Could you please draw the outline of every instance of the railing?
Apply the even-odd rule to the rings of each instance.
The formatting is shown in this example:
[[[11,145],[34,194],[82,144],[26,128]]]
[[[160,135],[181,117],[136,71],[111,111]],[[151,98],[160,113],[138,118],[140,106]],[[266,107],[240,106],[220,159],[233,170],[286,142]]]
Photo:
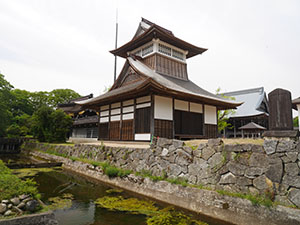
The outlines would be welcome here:
[[[23,139],[19,138],[0,138],[0,154],[8,154],[19,153],[20,151],[20,146],[22,145],[23,141]]]

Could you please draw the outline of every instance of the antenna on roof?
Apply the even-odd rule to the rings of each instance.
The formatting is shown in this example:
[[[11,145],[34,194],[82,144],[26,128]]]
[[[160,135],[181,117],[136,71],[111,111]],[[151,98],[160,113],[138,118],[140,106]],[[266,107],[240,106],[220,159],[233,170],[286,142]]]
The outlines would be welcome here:
[[[118,32],[118,8],[116,8],[116,29],[115,44],[115,49],[117,48],[117,44]],[[116,80],[116,72],[117,60],[117,56],[115,55],[114,70],[114,83]]]

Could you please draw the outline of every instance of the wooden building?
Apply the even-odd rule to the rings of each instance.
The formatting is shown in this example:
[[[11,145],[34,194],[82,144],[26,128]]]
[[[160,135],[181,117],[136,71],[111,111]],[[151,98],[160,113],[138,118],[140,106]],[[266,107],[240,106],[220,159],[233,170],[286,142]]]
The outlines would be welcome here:
[[[243,137],[242,129],[239,129],[247,124],[251,125],[256,124],[258,129],[252,128],[257,131],[255,136],[261,135],[261,131],[265,129],[268,130],[269,124],[268,125],[269,111],[269,107],[267,97],[263,87],[249,89],[237,91],[224,93],[221,95],[234,98],[237,102],[243,102],[242,106],[238,106],[234,113],[230,116],[228,122],[232,125],[225,129],[225,135],[227,138],[234,137]],[[246,129],[251,127],[246,126]]]
[[[79,103],[88,99],[90,99],[94,96],[91,94],[89,95],[70,100],[69,102],[58,104],[57,108],[62,110],[73,118],[73,122],[72,129],[70,133],[70,138],[98,138],[98,122],[99,118],[96,111],[94,110],[88,109],[84,109],[82,106],[77,103]]]
[[[109,92],[81,103],[85,108],[92,108],[99,111],[100,115],[99,122],[99,139],[116,140],[137,140],[150,141],[152,136],[171,138],[180,138],[184,139],[193,138],[213,138],[217,136],[217,110],[235,108],[241,104],[215,95],[201,88],[188,79],[186,59],[204,53],[207,49],[195,46],[178,38],[170,31],[147,20],[142,18],[137,30],[132,40],[120,47],[110,52],[113,54],[125,58],[126,61],[121,72]]]

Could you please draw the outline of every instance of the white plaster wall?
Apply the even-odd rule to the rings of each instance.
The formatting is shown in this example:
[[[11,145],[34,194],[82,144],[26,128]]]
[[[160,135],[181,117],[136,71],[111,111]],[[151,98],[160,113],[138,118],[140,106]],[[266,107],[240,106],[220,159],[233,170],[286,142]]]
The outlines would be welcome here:
[[[111,115],[120,114],[120,108],[116,109],[111,110]]]
[[[124,107],[123,109],[123,113],[133,112],[134,108],[133,106],[127,106],[129,107]]]
[[[205,120],[205,124],[212,124],[216,125],[217,123],[217,111],[215,106],[205,105],[204,108],[204,114]]]
[[[157,119],[169,120],[173,120],[173,113],[172,98],[157,96],[155,96],[154,101],[154,118]]]
[[[102,117],[104,118],[100,118],[100,123],[105,123],[109,121],[109,117]]]
[[[148,134],[147,133],[143,134],[135,134],[135,140],[146,141],[150,141],[151,135],[152,134]]]
[[[122,103],[119,102],[111,104],[111,108],[117,108],[121,106],[121,104]]]
[[[179,100],[175,99],[174,104],[174,108],[177,110],[187,111],[189,110],[188,107],[188,103],[187,101]]]
[[[203,113],[203,111],[202,104],[199,104],[190,102],[190,111],[193,112],[199,113]]]
[[[298,119],[299,125],[298,126],[300,131],[300,104],[297,105],[298,111]]]
[[[109,114],[109,110],[105,110],[107,111],[101,111],[100,114],[101,118],[103,116],[108,116]]]
[[[132,113],[128,113],[130,114],[126,114],[122,115],[122,120],[129,120],[134,118],[134,114]]]
[[[120,121],[121,116],[119,115],[115,116],[111,116],[111,121]]]
[[[101,111],[109,109],[109,105],[104,105],[106,106],[101,106],[100,109]]]
[[[147,102],[151,101],[151,96],[143,96],[145,97],[141,97],[136,99],[136,103],[140,103]]]
[[[148,103],[144,103],[136,105],[137,110],[138,109],[141,108],[150,107],[151,105],[151,104],[149,101]]]
[[[133,105],[134,104],[134,100],[132,98],[131,100],[123,101],[123,106]]]

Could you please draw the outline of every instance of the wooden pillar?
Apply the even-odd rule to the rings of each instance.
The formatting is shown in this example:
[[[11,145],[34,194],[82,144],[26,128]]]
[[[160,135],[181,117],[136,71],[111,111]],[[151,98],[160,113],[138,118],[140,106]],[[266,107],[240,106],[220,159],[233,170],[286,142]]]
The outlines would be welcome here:
[[[152,94],[150,95],[151,99],[151,104],[150,108],[151,106],[150,111],[151,109],[150,114],[150,136],[151,134],[150,140],[152,140],[153,135],[154,137],[155,128],[154,113],[154,95]]]

